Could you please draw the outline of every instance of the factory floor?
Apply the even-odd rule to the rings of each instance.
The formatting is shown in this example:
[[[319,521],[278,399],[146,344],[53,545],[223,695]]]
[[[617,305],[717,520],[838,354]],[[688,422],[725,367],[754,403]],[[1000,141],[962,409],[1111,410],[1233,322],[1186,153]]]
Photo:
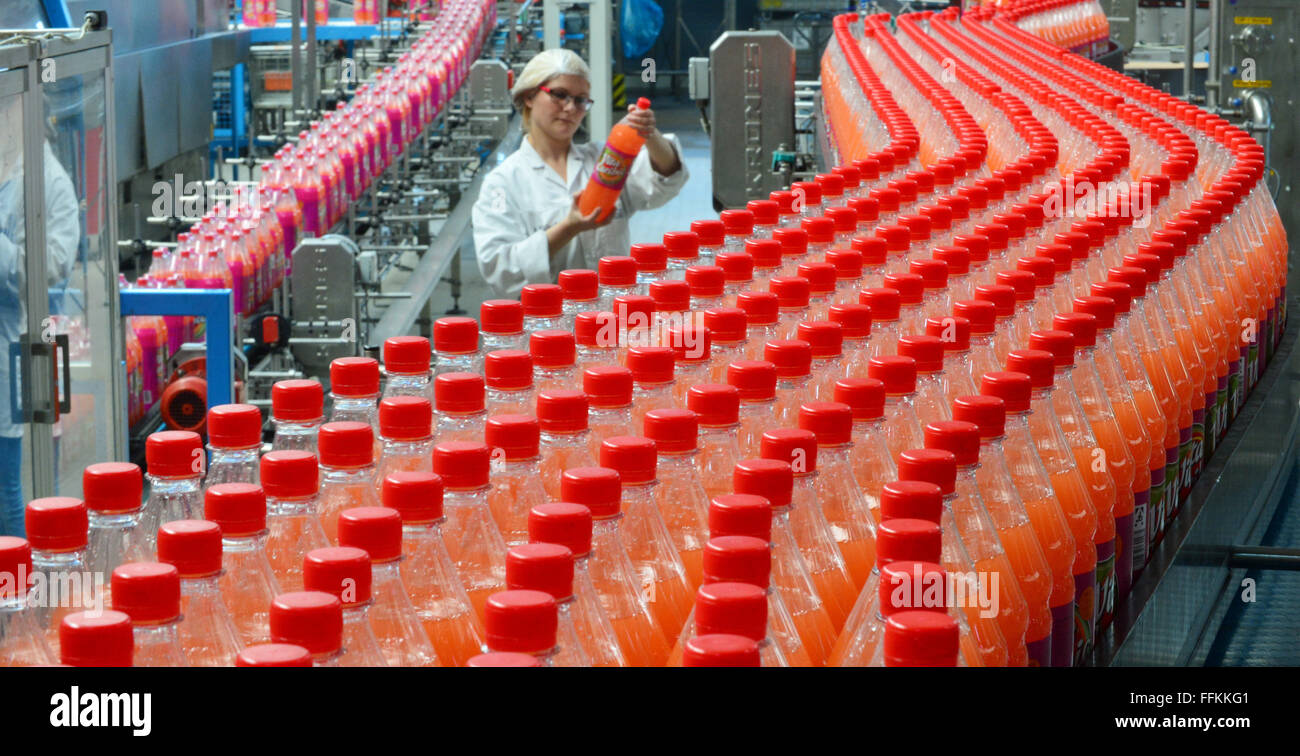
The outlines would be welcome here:
[[[712,190],[709,140],[700,123],[698,109],[691,100],[671,100],[666,94],[656,98],[655,112],[660,132],[676,134],[683,149],[683,158],[691,176],[680,194],[660,208],[635,214],[630,221],[631,243],[660,241],[665,231],[687,230],[691,221],[708,217],[717,217],[712,208]],[[471,247],[467,245],[460,258],[461,283],[460,310],[476,316],[481,302],[494,296],[480,274]],[[453,309],[453,301],[450,284],[444,282],[435,291],[431,299],[432,313],[442,313]]]

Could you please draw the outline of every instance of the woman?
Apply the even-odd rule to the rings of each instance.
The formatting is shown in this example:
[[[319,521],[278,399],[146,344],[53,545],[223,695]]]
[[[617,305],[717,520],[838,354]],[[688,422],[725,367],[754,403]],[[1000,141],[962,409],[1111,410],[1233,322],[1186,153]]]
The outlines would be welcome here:
[[[516,297],[525,284],[553,282],[560,271],[573,268],[595,268],[600,256],[627,254],[630,246],[628,219],[635,211],[660,207],[678,193],[688,177],[677,138],[657,131],[653,110],[638,110],[632,105],[622,121],[636,129],[647,141],[633,163],[614,212],[602,223],[596,223],[597,209],[584,216],[578,209],[578,199],[600,156],[604,141],[574,145],[572,139],[591,103],[589,68],[576,53],[562,48],[540,52],[526,66],[511,91],[516,106],[522,111],[525,133],[519,148],[486,176],[472,214],[478,264],[483,277],[501,297]]]

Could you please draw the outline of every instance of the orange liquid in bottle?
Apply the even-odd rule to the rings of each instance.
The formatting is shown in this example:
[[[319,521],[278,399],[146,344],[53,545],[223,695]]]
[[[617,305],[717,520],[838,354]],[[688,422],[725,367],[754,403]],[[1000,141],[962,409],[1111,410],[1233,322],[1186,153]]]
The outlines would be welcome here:
[[[474,617],[466,613],[450,617],[422,618],[421,622],[434,647],[441,665],[448,667],[461,667],[472,657],[482,652],[479,643],[480,635],[476,629]]]

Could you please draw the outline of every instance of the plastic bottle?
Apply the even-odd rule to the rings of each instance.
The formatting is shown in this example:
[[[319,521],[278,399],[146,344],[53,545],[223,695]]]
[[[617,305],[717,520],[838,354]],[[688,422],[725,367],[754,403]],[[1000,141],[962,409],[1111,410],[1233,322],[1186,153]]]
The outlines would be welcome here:
[[[267,500],[267,526],[269,531],[265,548],[281,591],[295,591],[302,587],[302,558],[311,550],[328,546],[329,542],[317,513],[320,475],[316,457],[311,453],[299,450],[269,452],[260,459],[260,476]]]
[[[489,507],[506,545],[512,546],[528,542],[527,523],[528,513],[533,507],[547,502],[547,495],[540,476],[539,424],[535,417],[527,415],[496,415],[487,421],[485,440],[491,451],[492,468]]]
[[[533,380],[533,361],[528,352],[512,349],[502,349],[486,353],[484,361],[485,395],[485,410],[488,416],[500,414],[529,414],[533,412],[536,400],[536,392]]]
[[[683,270],[683,279],[689,288],[690,298],[689,307],[692,312],[701,313],[713,308],[720,308],[726,306],[726,272],[721,266],[709,266],[693,265]]]
[[[272,451],[300,450],[315,453],[319,429],[323,419],[323,389],[320,383],[314,380],[291,379],[276,382],[272,387],[272,423],[274,427]]]
[[[898,355],[911,358],[916,366],[916,387],[912,397],[917,417],[929,420],[941,420],[950,418],[949,402],[943,379],[943,361],[945,344],[939,337],[921,334],[909,334],[901,337],[898,342]]]
[[[180,585],[180,621],[178,631],[181,647],[190,666],[205,667],[219,667],[232,666],[243,645],[239,632],[226,605],[219,581],[222,570],[222,531],[217,523],[204,520],[182,520],[164,523],[158,534],[158,561],[174,566],[178,570]]]
[[[740,402],[738,412],[740,424],[739,435],[740,453],[742,457],[752,457],[757,453],[763,430],[771,425],[777,412],[775,391],[777,380],[777,370],[773,363],[765,361],[741,360],[729,364],[727,371],[727,383],[738,389]]]
[[[45,666],[53,664],[55,657],[47,642],[44,629],[37,616],[36,602],[32,601],[30,579],[34,576],[31,545],[24,539],[12,536],[0,536],[0,600],[0,667]]]
[[[630,246],[629,254],[636,263],[637,267],[635,293],[642,296],[653,296],[653,286],[666,278],[667,268],[667,249],[663,244],[651,243],[637,243]],[[678,288],[681,282],[674,282],[678,284]]]
[[[221,571],[217,577],[217,587],[233,624],[241,645],[248,646],[268,642],[270,638],[268,607],[280,589],[267,555],[266,497],[260,486],[244,483],[228,483],[210,487],[205,494],[204,517],[220,527]]]
[[[665,280],[688,280],[686,272],[689,268],[699,266],[712,269],[713,265],[704,265],[699,258],[699,252],[700,240],[697,234],[691,231],[670,231],[663,234],[663,244],[667,251],[667,270],[665,274]]]
[[[560,272],[557,278],[563,297],[562,310],[563,314],[561,330],[574,330],[576,318],[581,312],[595,311],[598,301],[599,277],[596,271],[584,269],[573,269]]]
[[[761,657],[759,645],[750,638],[734,634],[717,633],[705,635],[696,635],[684,644],[682,667],[761,667]]]
[[[482,348],[485,354],[498,350],[519,350],[526,349],[524,304],[515,300],[494,299],[484,301],[480,307],[479,317]]]
[[[658,409],[645,414],[644,433],[653,442],[656,453],[656,477],[661,480],[652,496],[685,569],[688,586],[693,590],[702,580],[701,553],[708,536],[707,515],[709,497],[703,485],[698,466],[698,414],[688,409]],[[607,464],[602,458],[602,464],[619,469],[615,464]],[[632,522],[631,512],[627,522]]]
[[[25,531],[30,548],[30,563],[26,570],[34,578],[39,572],[44,583],[41,589],[42,601],[30,607],[30,615],[49,648],[51,663],[59,657],[59,628],[63,618],[76,611],[103,609],[106,599],[102,582],[97,584],[93,579],[87,585],[89,519],[87,506],[82,500],[68,497],[50,497],[31,500],[25,508]],[[11,552],[11,557],[16,553],[25,564],[28,558],[19,552]],[[79,576],[79,582],[69,582]]]
[[[791,666],[781,647],[768,630],[768,595],[764,588],[751,583],[725,582],[715,582],[702,586],[696,593],[694,620],[696,635],[732,634],[749,638],[758,645],[762,667],[786,667]]]
[[[202,483],[207,461],[200,435],[189,431],[161,431],[150,435],[146,441],[147,478],[150,485],[149,497],[145,504],[141,521],[141,528],[151,547],[155,542],[157,530],[161,523],[179,519],[195,519],[202,513]]]
[[[332,406],[330,417],[330,422],[349,421],[367,423],[378,432],[377,407],[380,391],[380,374],[378,361],[368,357],[344,357],[333,360],[330,365],[330,382]]]
[[[623,521],[620,474],[613,469],[587,467],[564,470],[561,500],[588,507],[593,519],[591,555],[589,562],[590,577],[614,629],[627,662],[632,666],[662,666],[668,657],[670,648],[662,630],[646,599],[649,587],[655,585],[653,575],[645,576],[630,558],[621,535]]]
[[[319,518],[329,543],[338,544],[337,530],[339,514],[347,508],[378,506],[378,496],[375,485],[376,468],[373,460],[374,436],[369,424],[351,422],[331,422],[321,426],[319,435],[320,485],[317,504]]]
[[[142,493],[143,479],[139,467],[131,463],[108,462],[92,464],[84,469],[82,479],[82,495],[88,510],[89,528],[86,564],[92,574],[110,575],[116,567],[126,562],[146,561],[152,558],[151,537],[142,523],[144,516]]]
[[[725,236],[725,228],[723,222],[718,219],[702,219],[692,221],[689,228],[690,232],[695,233],[699,240],[698,254],[699,264],[711,264],[724,252]]]
[[[860,376],[866,373],[868,361],[871,355],[870,344],[872,317],[870,308],[865,305],[854,303],[832,304],[828,309],[828,319],[839,326],[840,334],[841,366],[839,375],[828,376],[830,383],[829,394],[833,399],[834,382],[845,376]]]
[[[901,355],[873,356],[868,363],[868,376],[883,383],[885,387],[884,419],[886,444],[891,458],[896,460],[902,451],[922,442],[922,431],[915,407],[914,397],[917,386],[915,359]]]
[[[77,612],[65,617],[59,628],[60,644],[60,663],[72,667],[133,667],[134,647],[134,636],[130,617],[121,611],[106,610],[98,611]]]
[[[383,393],[383,399],[395,396],[419,396],[433,401],[430,371],[431,347],[429,340],[422,337],[410,336],[399,336],[386,339],[383,346],[383,357],[384,367],[387,378]]]
[[[130,618],[133,630],[134,648],[133,665],[141,667],[186,667],[188,663],[179,639],[179,626],[181,618],[181,589],[179,572],[174,565],[154,562],[135,562],[123,564],[114,569],[111,582],[112,602],[115,611],[120,611]]]
[[[339,539],[341,546],[367,552],[371,567],[371,593],[375,601],[369,611],[370,623],[388,667],[421,667],[440,666],[435,650],[418,617],[401,575],[402,551],[402,518],[397,510],[384,507],[359,507],[343,511],[339,519]]]
[[[755,264],[753,256],[748,252],[727,252],[719,255],[716,259],[716,265],[723,270],[724,278],[722,305],[728,307],[738,307],[738,298],[741,293],[748,291],[753,283]]]
[[[303,574],[304,584],[308,591],[326,593],[339,599],[342,605],[343,623],[343,649],[337,661],[339,667],[366,667],[387,666],[385,655],[371,621],[370,611],[374,604],[372,593],[372,572],[369,554],[362,549],[349,547],[328,547],[308,552],[304,559]],[[274,632],[274,612],[273,608],[273,636]]]
[[[898,292],[892,288],[864,288],[859,295],[859,304],[869,306],[872,320],[871,334],[868,344],[869,358],[896,354],[898,338],[901,334],[899,321],[900,301]]]
[[[810,398],[822,401],[828,401],[832,399],[835,381],[846,374],[846,363],[842,356],[843,340],[843,328],[839,323],[823,320],[818,321],[805,321],[798,324],[796,338],[809,344],[811,353],[810,369],[811,373],[811,387]]]
[[[401,578],[409,593],[417,616],[430,640],[441,663],[446,666],[462,666],[482,648],[482,628],[447,548],[442,532],[444,517],[442,479],[431,472],[395,472],[382,480],[382,497],[384,506],[398,511],[402,519]]]
[[[381,453],[375,466],[374,479],[380,482],[391,473],[401,471],[431,471],[431,454],[434,441],[431,429],[432,411],[428,398],[414,396],[394,396],[383,399],[379,405],[379,444]]]
[[[450,441],[436,444],[433,453],[434,472],[442,478],[444,488],[443,507],[447,518],[442,529],[448,552],[480,620],[489,595],[502,589],[505,578],[505,542],[495,521],[489,504],[490,488],[490,451],[485,444],[459,441]]]
[[[768,418],[766,422],[782,428],[797,424],[798,410],[801,403],[814,394],[812,371],[812,345],[803,339],[768,341],[765,346],[764,358],[775,366],[777,380],[775,387],[775,416]]]
[[[436,442],[459,441],[479,442],[482,438],[487,417],[485,407],[486,392],[484,379],[481,374],[465,372],[443,372],[434,378],[435,410],[433,425],[434,438]]]
[[[540,592],[550,596],[555,602],[557,615],[556,628],[556,642],[558,646],[554,659],[555,666],[568,667],[592,667],[592,657],[586,652],[584,639],[577,631],[573,613],[575,602],[573,582],[574,556],[566,546],[546,543],[526,543],[511,547],[506,555],[507,585],[510,591]]]
[[[569,614],[581,646],[595,667],[626,667],[628,661],[592,580],[588,564],[590,559],[592,538],[592,511],[580,504],[557,502],[538,505],[528,513],[529,543],[558,547],[567,550],[572,570],[572,601],[567,602]],[[563,571],[558,562],[559,554],[552,549],[539,559]],[[508,583],[510,579],[510,554],[507,558]]]
[[[631,371],[634,383],[632,415],[633,427],[640,427],[646,413],[654,409],[674,407],[674,378],[675,360],[673,348],[665,346],[632,346],[627,351],[627,367]]]
[[[874,521],[879,522],[879,502],[883,485],[896,478],[896,465],[887,448],[884,418],[885,388],[882,381],[866,378],[844,378],[835,383],[834,400],[849,406],[852,419],[852,444],[848,455],[853,478],[859,488]]]
[[[204,481],[205,489],[224,483],[242,482],[256,484],[258,480],[258,461],[261,449],[262,423],[261,411],[255,406],[244,404],[229,404],[212,407],[208,412],[207,419],[208,451],[210,456]]]
[[[672,398],[674,404],[680,406],[686,403],[688,390],[691,386],[704,383],[710,380],[711,368],[710,362],[712,350],[711,339],[711,332],[706,326],[684,323],[670,328],[666,331],[666,342],[672,350],[674,359]]]
[[[602,221],[612,214],[633,162],[645,140],[633,127],[620,122],[612,128],[600,158],[579,200],[579,210],[585,216],[600,207],[597,220]],[[638,98],[637,109],[644,110],[650,108],[650,101],[646,98]]]
[[[894,667],[948,667],[957,666],[959,646],[959,629],[957,623],[950,617],[943,613],[931,611],[904,611],[892,615],[888,618],[883,639],[885,666]]]
[[[717,384],[697,384],[688,388],[687,406],[698,418],[697,454],[695,460],[700,482],[708,500],[732,492],[731,475],[735,465],[741,458],[739,443],[739,415],[740,391],[733,386]]]
[[[576,366],[576,343],[574,335],[570,331],[552,330],[531,330],[529,338],[529,351],[534,368],[533,381],[537,391],[571,388],[577,384],[580,374]]]
[[[593,309],[597,311],[614,311],[614,301],[616,297],[634,294],[636,287],[636,262],[631,256],[606,256],[599,259],[597,267],[598,277],[598,301]]]
[[[478,322],[470,317],[443,317],[434,321],[433,342],[434,357],[433,372],[435,377],[445,373],[459,372],[478,373],[482,372]]]
[[[490,653],[520,653],[535,656],[542,667],[580,666],[586,655],[575,654],[563,648],[558,638],[559,612],[556,601],[550,594],[534,590],[509,590],[495,593],[488,599],[485,650]]]
[[[589,441],[592,459],[598,455],[600,442],[609,437],[628,433],[633,428],[632,413],[633,381],[631,370],[617,365],[590,365],[583,372],[583,391],[588,398]]]
[[[541,477],[549,499],[556,501],[563,500],[560,495],[560,479],[563,471],[575,467],[594,466],[596,456],[592,450],[591,434],[588,428],[588,399],[582,391],[566,391],[540,392],[537,402],[537,415],[540,427]]]
[[[271,603],[269,612],[271,633],[274,643],[296,645],[308,650],[312,657],[312,667],[343,667],[344,622],[342,602],[334,594],[317,591],[279,593]]]
[[[718,214],[723,225],[724,235],[723,247],[727,251],[739,251],[744,248],[746,240],[753,237],[754,215],[746,209],[727,209]]]

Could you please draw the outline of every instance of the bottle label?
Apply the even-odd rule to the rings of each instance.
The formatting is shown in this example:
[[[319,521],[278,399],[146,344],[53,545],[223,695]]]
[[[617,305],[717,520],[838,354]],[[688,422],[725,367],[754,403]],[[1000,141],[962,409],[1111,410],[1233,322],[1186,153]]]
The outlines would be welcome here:
[[[1176,447],[1166,450],[1165,489],[1158,520],[1154,523],[1159,539],[1163,538],[1167,523],[1171,519],[1173,511],[1177,508],[1179,473],[1179,460],[1182,444]]]
[[[1046,667],[1051,665],[1051,657],[1052,633],[1049,634],[1038,640],[1026,642],[1028,657],[1028,666],[1033,667]]]
[[[1117,587],[1116,580],[1117,538],[1097,545],[1098,556],[1097,573],[1096,605],[1094,627],[1099,630],[1108,626],[1113,617]],[[1116,525],[1118,529],[1121,518],[1117,518]]]
[[[1145,547],[1141,564],[1143,568],[1149,561],[1159,536],[1158,530],[1156,526],[1157,518],[1163,506],[1163,502],[1166,490],[1165,481],[1165,468],[1161,467],[1151,471],[1152,480],[1149,504],[1145,513],[1144,532]],[[1140,572],[1139,566],[1135,558],[1135,571]]]
[[[1076,588],[1075,601],[1074,634],[1074,666],[1082,666],[1091,652],[1095,625],[1096,605],[1097,571],[1094,569],[1085,573],[1074,575]]]
[[[1059,606],[1051,607],[1052,627],[1050,652],[1051,666],[1056,667],[1072,667],[1073,659],[1075,624],[1075,606],[1073,600]]]
[[[599,159],[591,176],[591,180],[615,191],[620,191],[624,185],[634,157],[615,148],[607,143]]]
[[[1239,358],[1235,370],[1236,383],[1234,385],[1231,416],[1235,418],[1239,412],[1244,400],[1248,369],[1249,349],[1244,347],[1240,349]]]
[[[1228,375],[1220,378],[1218,395],[1216,403],[1217,407],[1217,431],[1216,446],[1223,438],[1232,418],[1230,404],[1234,391],[1234,385],[1233,380],[1236,375],[1237,363],[1230,363]]]
[[[1191,442],[1190,457],[1186,482],[1187,490],[1183,495],[1183,500],[1185,501],[1192,485],[1199,476],[1204,458],[1206,431],[1206,421],[1207,409],[1202,409],[1193,411],[1193,422],[1191,430]],[[1207,408],[1213,406],[1207,401]]]
[[[1205,417],[1202,438],[1201,458],[1198,462],[1196,474],[1198,475],[1205,459],[1212,455],[1218,437],[1219,412],[1218,397],[1220,393],[1217,389],[1206,394],[1206,404]]]
[[[1169,508],[1168,516],[1170,521],[1179,513],[1181,504],[1186,498],[1191,486],[1191,466],[1193,462],[1193,449],[1194,429],[1192,425],[1180,430],[1180,442],[1177,463],[1178,477],[1175,483],[1175,488],[1179,492],[1174,507]]]

